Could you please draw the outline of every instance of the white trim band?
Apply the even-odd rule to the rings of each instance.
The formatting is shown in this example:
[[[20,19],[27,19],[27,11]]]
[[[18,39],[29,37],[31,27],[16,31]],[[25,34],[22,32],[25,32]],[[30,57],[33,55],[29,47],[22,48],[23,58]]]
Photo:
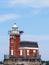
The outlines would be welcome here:
[[[38,50],[38,48],[26,47],[21,47],[18,49],[34,49]]]

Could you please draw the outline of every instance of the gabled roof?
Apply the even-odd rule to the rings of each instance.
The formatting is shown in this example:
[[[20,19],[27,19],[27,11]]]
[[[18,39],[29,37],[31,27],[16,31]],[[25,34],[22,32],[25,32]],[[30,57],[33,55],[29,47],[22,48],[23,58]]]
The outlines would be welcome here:
[[[27,41],[21,41],[20,43],[20,47],[33,47],[38,48],[38,46],[37,42],[33,42]]]

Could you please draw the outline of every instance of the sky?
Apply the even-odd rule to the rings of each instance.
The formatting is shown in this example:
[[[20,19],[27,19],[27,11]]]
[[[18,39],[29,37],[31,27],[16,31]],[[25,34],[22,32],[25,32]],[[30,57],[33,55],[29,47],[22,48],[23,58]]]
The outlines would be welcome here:
[[[28,41],[34,41],[38,42],[39,48],[39,54],[41,55],[41,59],[44,60],[49,60],[49,0],[0,0],[0,61],[4,59],[4,54],[7,54],[8,56],[9,52],[9,35],[8,31],[10,31],[12,26],[13,26],[14,23],[16,23],[20,31],[21,30],[25,32],[21,35],[21,41],[25,40]]]

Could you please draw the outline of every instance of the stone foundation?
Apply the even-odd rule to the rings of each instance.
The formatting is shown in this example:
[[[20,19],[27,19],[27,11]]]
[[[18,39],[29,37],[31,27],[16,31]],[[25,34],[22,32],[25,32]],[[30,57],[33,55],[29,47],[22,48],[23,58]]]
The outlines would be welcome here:
[[[37,60],[33,59],[22,59],[18,58],[20,59],[16,59],[12,58],[14,59],[4,59],[4,65],[42,65],[41,61],[36,59]]]

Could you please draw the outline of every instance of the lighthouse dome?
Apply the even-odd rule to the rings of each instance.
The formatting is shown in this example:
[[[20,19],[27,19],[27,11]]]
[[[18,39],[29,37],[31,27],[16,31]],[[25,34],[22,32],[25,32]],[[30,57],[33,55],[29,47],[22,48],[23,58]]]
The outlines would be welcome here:
[[[15,22],[13,26],[11,27],[13,28],[18,28],[18,27]]]

